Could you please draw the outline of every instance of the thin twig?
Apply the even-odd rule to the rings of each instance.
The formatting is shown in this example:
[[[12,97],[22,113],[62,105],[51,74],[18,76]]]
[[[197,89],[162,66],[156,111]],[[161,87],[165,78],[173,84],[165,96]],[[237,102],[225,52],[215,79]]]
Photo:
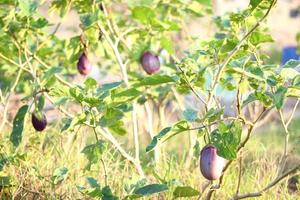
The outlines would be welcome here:
[[[277,184],[286,178],[290,175],[294,174],[299,170],[300,166],[300,164],[298,165],[290,170],[289,170],[276,178],[270,183],[267,186],[260,190],[259,191],[245,194],[236,195],[231,198],[232,200],[245,199],[243,198],[257,197],[262,196],[264,192],[265,192],[276,185]]]
[[[214,80],[213,81],[212,87],[209,93],[207,104],[210,105],[210,102],[214,93],[215,88],[216,90],[217,83],[218,83],[225,68],[234,55],[235,55],[246,40],[260,25],[261,22],[267,17],[270,12],[272,7],[273,7],[274,3],[277,0],[273,0],[270,4],[270,5],[267,11],[262,18],[260,18],[258,22],[247,32],[235,47],[229,54],[219,68]]]
[[[190,83],[187,78],[185,73],[183,69],[178,65],[178,67],[182,73],[184,77],[184,79],[186,83],[191,90],[198,99],[205,105],[207,105],[207,102],[198,94],[194,88]]]

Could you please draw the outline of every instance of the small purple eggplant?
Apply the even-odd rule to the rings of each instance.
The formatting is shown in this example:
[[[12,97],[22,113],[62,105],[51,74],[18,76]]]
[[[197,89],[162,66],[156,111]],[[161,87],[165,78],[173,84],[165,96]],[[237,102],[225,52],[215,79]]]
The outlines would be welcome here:
[[[32,124],[35,130],[38,131],[42,131],[46,128],[47,124],[47,120],[45,115],[43,113],[39,112],[40,113],[32,113]]]
[[[225,163],[225,159],[217,155],[217,148],[212,145],[207,145],[202,149],[200,157],[200,170],[202,174],[206,179],[211,180],[215,180],[217,179],[221,176],[223,168]]]
[[[84,52],[83,52],[79,59],[77,64],[77,68],[80,74],[83,75],[88,75],[90,73],[91,69],[92,68],[86,53]]]
[[[148,51],[145,51],[141,57],[141,64],[145,72],[150,75],[155,73],[159,71],[160,69],[160,63],[159,58],[155,55]]]

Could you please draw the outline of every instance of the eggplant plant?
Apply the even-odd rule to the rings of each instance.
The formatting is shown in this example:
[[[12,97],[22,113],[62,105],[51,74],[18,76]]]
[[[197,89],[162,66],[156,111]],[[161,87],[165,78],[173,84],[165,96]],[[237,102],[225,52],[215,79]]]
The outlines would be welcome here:
[[[274,113],[278,114],[285,131],[284,147],[277,168],[280,173],[269,183],[256,191],[240,192],[241,174],[239,174],[235,191],[227,191],[233,200],[261,196],[280,182],[298,171],[300,163],[290,170],[283,171],[289,151],[289,127],[299,103],[300,93],[300,85],[299,60],[290,60],[282,66],[272,62],[261,50],[264,44],[274,42],[265,23],[276,4],[276,0],[250,0],[247,8],[221,16],[213,16],[212,1],[204,0],[194,1],[186,0],[182,1],[158,0],[153,1],[63,0],[56,0],[48,2],[31,0],[7,0],[0,3],[0,72],[1,102],[3,109],[0,131],[10,138],[4,144],[10,147],[5,152],[11,159],[0,159],[0,170],[9,165],[15,165],[25,159],[24,154],[30,141],[26,138],[31,129],[27,125],[27,117],[31,112],[33,128],[47,136],[48,128],[59,127],[61,133],[75,133],[84,128],[84,133],[94,138],[92,143],[87,143],[81,152],[85,156],[87,163],[84,169],[92,173],[92,167],[98,164],[104,169],[104,184],[100,184],[96,176],[86,178],[89,187],[78,186],[82,183],[76,183],[78,192],[85,196],[100,199],[133,199],[158,195],[163,199],[184,197],[193,198],[218,199],[218,191],[222,190],[226,173],[231,166],[238,164],[242,170],[242,162],[236,163],[243,158],[242,152],[256,130],[260,126]],[[207,182],[201,189],[163,178],[154,171],[162,168],[164,148],[167,142],[183,134],[188,134],[190,146],[187,151],[192,152],[196,146],[197,167],[202,173]],[[111,153],[109,149],[114,149],[124,160],[128,161],[140,180],[126,189],[126,194],[118,194],[110,184],[116,176],[107,173],[108,166],[103,159],[103,155]],[[188,30],[188,21],[210,15],[215,28],[213,36],[205,38],[191,36]],[[78,16],[79,24],[73,34],[65,37],[58,34],[70,13],[74,13]],[[56,169],[48,181],[53,188],[59,188],[59,184],[67,179],[67,175],[71,169],[62,166]],[[10,101],[14,94],[21,95],[22,102],[11,124],[8,114]],[[61,115],[47,124],[44,113],[46,109],[46,104]],[[285,116],[283,109],[287,98],[295,101],[291,115]],[[173,123],[169,126],[165,117],[170,112],[170,106],[175,108],[180,115],[174,117]],[[49,7],[49,12],[60,17],[59,21],[54,23],[40,10]],[[94,76],[92,69],[107,77],[118,76],[117,80],[102,83],[103,77]],[[146,147],[142,146],[141,137],[142,133],[146,133],[150,139]],[[194,153],[189,153],[185,162],[190,168]],[[129,148],[121,141],[125,139],[133,146]],[[190,47],[183,49],[183,41]],[[8,180],[7,187],[15,187]],[[38,146],[39,142],[34,142],[31,146]],[[223,102],[230,101],[230,107]],[[83,134],[75,137],[87,137]],[[145,160],[143,156],[152,158]]]

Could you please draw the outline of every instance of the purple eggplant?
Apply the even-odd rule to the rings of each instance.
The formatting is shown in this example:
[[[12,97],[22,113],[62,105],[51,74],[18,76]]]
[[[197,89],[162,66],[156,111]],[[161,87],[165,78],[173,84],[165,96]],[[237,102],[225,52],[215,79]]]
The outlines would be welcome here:
[[[158,56],[155,55],[148,51],[145,51],[141,57],[141,64],[146,73],[150,75],[155,73],[159,71],[160,69],[160,62]]]
[[[90,63],[86,53],[84,51],[80,57],[77,64],[77,68],[80,74],[83,75],[88,75],[90,72],[92,67]]]
[[[47,124],[47,120],[45,115],[44,114],[39,112],[40,113],[32,113],[32,124],[35,130],[38,131],[42,131],[46,128]]]
[[[217,148],[212,145],[207,145],[202,149],[200,157],[200,170],[202,174],[206,179],[211,180],[215,180],[217,179],[221,176],[223,168],[225,163],[225,159],[217,155]]]

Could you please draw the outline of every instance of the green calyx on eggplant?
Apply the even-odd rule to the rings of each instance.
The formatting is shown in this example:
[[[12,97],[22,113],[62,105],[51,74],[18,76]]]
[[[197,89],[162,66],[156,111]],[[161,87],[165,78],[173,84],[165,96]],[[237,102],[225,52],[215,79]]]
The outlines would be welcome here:
[[[217,155],[217,150],[215,146],[211,145],[207,145],[201,150],[200,159],[200,170],[202,174],[206,179],[210,180],[214,180],[218,179],[221,175],[225,164],[225,159]]]
[[[152,53],[148,51],[147,51],[143,53],[140,60],[142,67],[146,73],[150,75],[156,73],[160,70],[160,62],[158,56],[157,56]]]
[[[32,124],[35,130],[40,132],[44,130],[46,128],[47,124],[47,120],[45,114],[41,112],[34,112],[36,113],[32,113],[32,119],[31,117],[32,123]]]

